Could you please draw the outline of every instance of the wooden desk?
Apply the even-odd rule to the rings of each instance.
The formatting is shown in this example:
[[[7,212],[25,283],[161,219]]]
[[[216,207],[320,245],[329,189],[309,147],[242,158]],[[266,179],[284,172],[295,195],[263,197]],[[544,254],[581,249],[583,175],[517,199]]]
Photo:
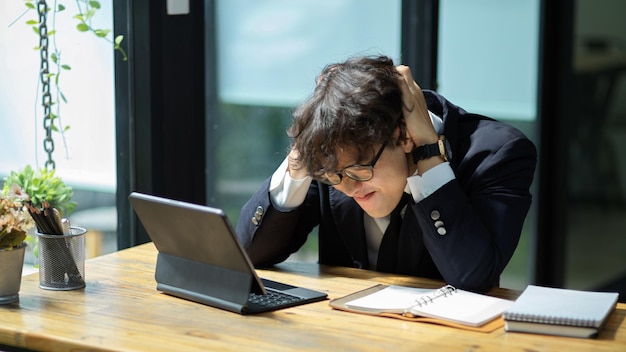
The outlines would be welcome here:
[[[38,288],[38,273],[23,278],[19,303],[0,307],[0,344],[38,350],[61,351],[147,351],[268,350],[272,351],[291,350],[357,351],[416,350],[425,347],[429,350],[475,351],[573,351],[626,350],[626,304],[619,304],[598,340],[567,338],[504,332],[503,328],[489,334],[466,331],[442,326],[348,313],[331,309],[326,301],[254,316],[243,316],[162,294],[155,290],[154,271],[156,251],[151,243],[88,260],[86,264],[87,288],[75,291],[49,291]],[[285,263],[272,270],[260,271],[261,276],[328,292],[331,299],[380,283],[437,288],[441,283],[436,281],[391,275],[346,268],[328,267],[302,263]],[[515,298],[519,292],[497,289],[492,294],[506,298]]]

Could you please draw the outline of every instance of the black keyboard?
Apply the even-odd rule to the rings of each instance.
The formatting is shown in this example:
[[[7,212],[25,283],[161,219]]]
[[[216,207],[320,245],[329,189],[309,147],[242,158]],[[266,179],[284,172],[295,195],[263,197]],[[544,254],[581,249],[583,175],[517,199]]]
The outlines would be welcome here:
[[[303,298],[276,291],[267,290],[267,293],[265,295],[253,293],[250,293],[249,298],[249,302],[251,303],[268,307],[273,307],[291,303],[296,302]]]

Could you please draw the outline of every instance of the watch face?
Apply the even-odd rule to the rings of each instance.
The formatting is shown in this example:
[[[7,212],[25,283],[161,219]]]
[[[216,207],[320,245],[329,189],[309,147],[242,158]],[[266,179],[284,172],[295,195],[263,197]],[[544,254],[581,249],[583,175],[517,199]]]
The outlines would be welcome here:
[[[439,154],[444,161],[449,161],[452,159],[452,155],[450,145],[448,141],[445,137],[445,136],[441,135],[439,140],[438,142],[439,150]]]
[[[452,153],[450,145],[447,139],[443,138],[445,158],[446,161],[450,161],[452,158]]]

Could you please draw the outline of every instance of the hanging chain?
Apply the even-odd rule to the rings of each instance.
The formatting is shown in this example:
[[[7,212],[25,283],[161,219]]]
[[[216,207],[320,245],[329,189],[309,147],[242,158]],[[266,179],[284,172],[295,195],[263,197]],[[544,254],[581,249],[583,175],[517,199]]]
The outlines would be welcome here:
[[[55,170],[55,163],[52,158],[52,154],[54,150],[54,142],[52,138],[53,126],[53,118],[51,114],[51,110],[52,100],[50,90],[49,59],[48,47],[49,41],[47,25],[46,23],[48,10],[48,5],[46,0],[39,0],[37,9],[39,17],[40,58],[41,59],[40,70],[40,77],[42,85],[42,104],[44,112],[43,124],[46,136],[43,142],[44,149],[47,154],[47,160],[44,167],[48,170]]]

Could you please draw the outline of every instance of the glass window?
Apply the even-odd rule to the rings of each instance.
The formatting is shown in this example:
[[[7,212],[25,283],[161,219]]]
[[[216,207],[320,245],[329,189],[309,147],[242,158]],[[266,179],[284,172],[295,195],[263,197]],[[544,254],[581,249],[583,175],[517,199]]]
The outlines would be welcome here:
[[[56,164],[56,174],[74,189],[74,200],[78,203],[73,215],[85,222],[73,222],[74,225],[87,227],[99,232],[93,255],[117,249],[115,230],[116,226],[115,201],[116,180],[113,51],[109,43],[89,33],[83,33],[76,30],[77,21],[72,18],[78,11],[72,2],[66,4],[66,10],[48,18],[49,31],[56,29],[56,34],[50,37],[50,54],[56,46],[61,54],[61,62],[70,66],[72,70],[63,70],[60,76],[59,85],[68,102],[61,104],[60,116],[62,124],[70,129],[62,136],[54,131],[54,148],[53,159]],[[43,111],[41,107],[40,58],[39,51],[32,49],[40,45],[38,37],[25,21],[39,19],[36,10],[31,10],[24,14],[26,7],[22,1],[4,1],[0,6],[0,110],[0,151],[0,181],[11,171],[20,169],[28,164],[34,167],[43,167],[47,159],[43,144],[45,133],[43,126]],[[104,1],[92,23],[93,28],[112,28],[112,2]],[[97,208],[104,212],[87,214],[80,218],[80,211]]]
[[[469,111],[504,121],[522,130],[538,146],[536,135],[536,108],[538,70],[539,0],[513,2],[509,1],[489,0],[466,1],[460,0],[440,0],[440,7],[438,69],[438,91],[451,101]],[[522,289],[527,285],[530,278],[531,245],[534,235],[535,202],[529,212],[519,245],[511,261],[501,277],[501,286]],[[534,187],[539,182],[535,178]]]
[[[326,64],[343,60],[350,56],[382,53],[397,59],[400,53],[400,0],[391,1],[369,0],[308,0],[304,1],[274,0],[253,1],[245,0],[217,1],[217,16],[219,97],[222,102],[249,105],[294,107],[312,92],[315,77]]]
[[[493,0],[464,1],[460,0],[441,0],[440,5],[440,20],[438,66],[438,91],[458,105],[474,112],[501,119],[528,121],[534,121],[536,117],[536,108],[539,17],[539,0],[508,2]]]
[[[626,237],[623,230],[626,226],[626,39],[626,22],[622,19],[626,9],[626,3],[618,0],[606,1],[579,0],[574,2],[574,35],[571,49],[573,54],[573,69],[570,90],[565,102],[570,105],[572,114],[565,118],[572,123],[562,129],[560,137],[567,142],[569,148],[567,194],[567,204],[563,204],[566,215],[566,261],[564,267],[564,282],[567,287],[589,290],[621,291],[623,301],[626,287]]]
[[[384,54],[398,60],[400,56],[401,1],[359,0],[309,0],[305,1],[277,0],[250,1],[246,0],[216,1],[217,33],[219,118],[216,126],[219,139],[216,143],[217,159],[217,201],[226,211],[233,222],[237,221],[241,206],[261,184],[264,179],[270,176],[285,156],[289,143],[286,130],[291,121],[291,111],[313,91],[316,76],[326,64],[342,61],[354,55]],[[316,241],[309,239],[308,250],[301,250],[298,255],[317,259]]]

